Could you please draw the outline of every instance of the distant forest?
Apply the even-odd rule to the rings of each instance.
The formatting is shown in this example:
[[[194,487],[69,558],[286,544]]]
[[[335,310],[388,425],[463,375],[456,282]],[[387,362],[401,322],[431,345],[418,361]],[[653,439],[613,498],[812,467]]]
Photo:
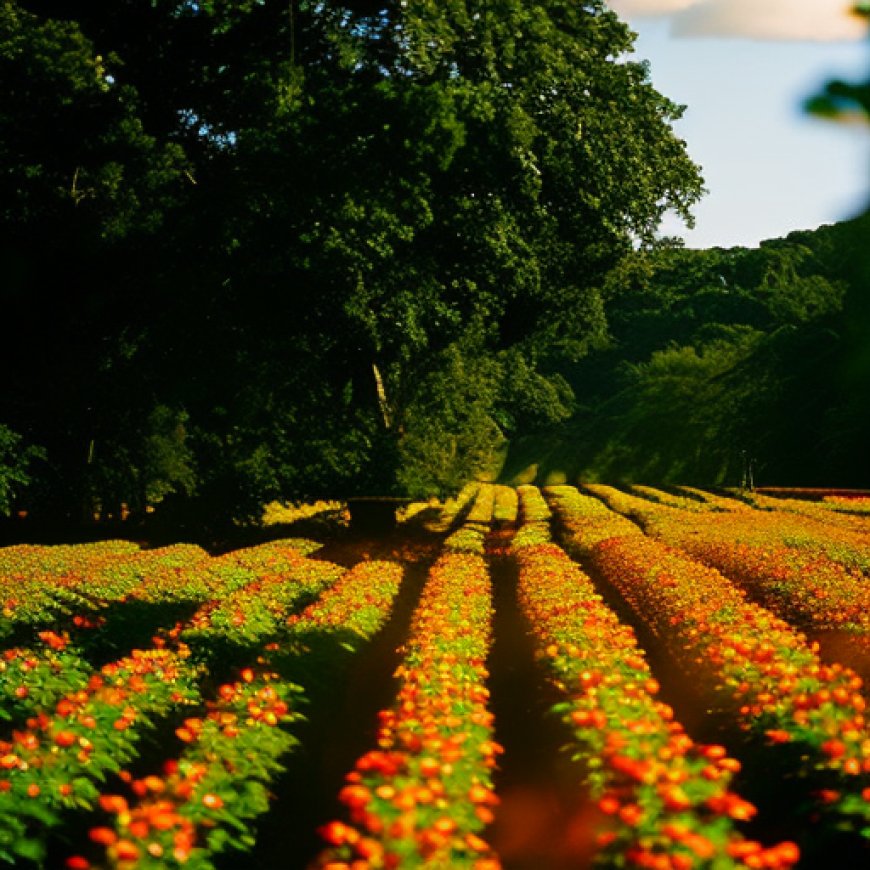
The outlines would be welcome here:
[[[577,402],[575,414],[561,426],[516,440],[510,455],[505,477],[552,479],[739,485],[750,482],[769,485],[870,487],[870,215],[764,242],[758,248],[666,249],[630,256],[608,278],[608,339],[580,362],[564,370]]]
[[[870,486],[870,310],[867,217],[767,242],[757,250],[688,251],[656,235],[666,211],[690,220],[704,182],[672,126],[684,110],[653,89],[646,64],[632,60],[634,34],[602,1],[504,0],[495,11],[485,2],[250,0],[0,0],[0,365],[0,513],[66,523],[130,513],[198,524],[258,519],[264,502],[358,495],[444,496],[478,476],[595,479],[738,484],[750,465],[759,483]],[[836,86],[818,98],[816,111],[835,114],[843,93]]]

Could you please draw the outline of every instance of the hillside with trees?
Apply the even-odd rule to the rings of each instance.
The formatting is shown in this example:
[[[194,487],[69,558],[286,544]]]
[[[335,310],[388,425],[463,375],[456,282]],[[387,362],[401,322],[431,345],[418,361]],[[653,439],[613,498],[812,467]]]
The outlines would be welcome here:
[[[667,247],[629,257],[608,277],[606,312],[610,335],[602,345],[564,373],[578,401],[575,413],[562,427],[518,439],[506,471],[509,475],[590,479],[736,485],[750,481],[796,486],[870,485],[870,465],[865,446],[870,440],[870,350],[867,343],[870,324],[870,266],[866,252],[870,217],[865,217],[764,242],[757,248],[695,250]]]

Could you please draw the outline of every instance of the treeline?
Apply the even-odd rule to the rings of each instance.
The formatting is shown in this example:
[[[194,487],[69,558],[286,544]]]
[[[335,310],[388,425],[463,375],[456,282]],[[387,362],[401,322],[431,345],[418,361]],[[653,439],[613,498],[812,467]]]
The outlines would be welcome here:
[[[563,426],[517,440],[505,474],[591,480],[739,485],[746,484],[870,486],[870,249],[870,215],[849,221],[764,242],[757,248],[663,249],[629,258],[607,279],[609,341],[564,373],[577,396],[578,410]]]

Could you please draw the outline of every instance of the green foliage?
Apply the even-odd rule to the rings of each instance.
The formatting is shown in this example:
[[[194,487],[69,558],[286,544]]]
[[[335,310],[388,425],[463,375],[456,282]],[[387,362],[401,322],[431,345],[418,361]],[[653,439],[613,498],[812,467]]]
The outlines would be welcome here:
[[[579,412],[559,430],[521,440],[508,462],[508,474],[520,474],[529,467],[541,480],[579,476],[588,479],[740,485],[751,461],[756,481],[813,485],[870,483],[870,471],[857,444],[870,433],[861,383],[867,384],[861,349],[867,347],[862,306],[866,307],[866,239],[867,218],[762,243],[760,248],[696,251],[667,247],[629,257],[610,274],[605,289],[611,341],[567,373],[577,395]]]
[[[180,183],[185,165],[181,148],[170,143],[160,143],[146,133],[137,112],[136,91],[116,82],[111,61],[101,56],[75,22],[41,19],[25,11],[19,4],[6,0],[0,7],[0,73],[5,84],[0,101],[0,160],[5,168],[0,195],[0,221],[4,224],[58,226],[74,221],[105,237],[121,237],[136,227],[160,224],[163,195],[167,188]]]
[[[117,421],[113,431],[93,440],[89,451],[86,475],[89,500],[94,510],[117,517],[123,504],[132,511],[141,513],[172,496],[190,496],[195,492],[198,481],[188,424],[188,414],[159,403],[142,416],[132,413]]]
[[[606,333],[602,287],[609,269],[634,246],[649,247],[663,213],[672,209],[685,218],[702,191],[700,177],[670,125],[683,111],[652,88],[646,66],[631,60],[633,35],[602,2],[468,3],[255,2],[5,2],[0,33],[4,79],[16,83],[0,97],[0,151],[15,178],[0,221],[23,241],[7,253],[13,318],[48,311],[40,367],[30,372],[12,347],[5,354],[16,385],[5,417],[13,427],[43,433],[56,482],[47,488],[55,510],[70,516],[87,496],[111,504],[185,501],[227,516],[258,517],[263,500],[333,494],[451,491],[492,460],[504,435],[562,419],[572,402],[564,361],[581,359]]]
[[[33,478],[32,461],[44,458],[44,452],[36,446],[23,446],[21,436],[0,423],[0,515],[8,515],[11,511],[15,497],[31,483]]]
[[[498,465],[505,438],[495,419],[500,383],[503,373],[497,362],[487,357],[475,357],[454,346],[446,350],[438,366],[421,384],[405,415],[400,443],[401,458],[399,482],[411,497],[442,496],[458,492],[466,481],[491,472]]]
[[[498,417],[505,432],[509,434],[557,424],[569,416],[574,404],[574,393],[570,386],[560,374],[543,375],[536,366],[515,349],[502,354],[499,359],[502,373]]]
[[[837,78],[826,83],[820,92],[810,97],[805,104],[808,111],[826,119],[840,121],[853,121],[856,116],[865,123],[870,117],[870,80],[859,82],[846,82]],[[870,19],[870,3],[858,2],[853,5],[852,12]]]
[[[186,427],[189,415],[158,404],[150,414],[143,447],[143,478],[145,499],[147,504],[155,504],[171,493],[179,491],[191,495],[196,487],[196,474],[193,467],[194,457],[188,442]]]

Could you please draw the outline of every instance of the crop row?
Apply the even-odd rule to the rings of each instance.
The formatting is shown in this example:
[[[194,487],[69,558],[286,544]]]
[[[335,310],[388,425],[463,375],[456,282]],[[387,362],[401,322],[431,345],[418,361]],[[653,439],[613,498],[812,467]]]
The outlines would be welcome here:
[[[279,760],[296,742],[285,726],[296,720],[303,691],[283,674],[306,657],[312,642],[341,658],[376,633],[388,614],[403,573],[400,564],[364,561],[342,576],[339,566],[304,558],[305,542],[276,542],[210,559],[185,551],[191,563],[167,564],[167,550],[148,560],[139,551],[113,546],[74,548],[49,548],[0,554],[0,560],[26,567],[34,586],[85,583],[88,569],[100,579],[83,614],[79,598],[66,598],[75,614],[68,621],[74,636],[45,629],[34,634],[30,642],[5,650],[0,661],[1,710],[9,729],[0,741],[0,861],[43,860],[48,835],[75,809],[113,811],[112,823],[93,827],[89,853],[70,856],[68,867],[130,865],[133,856],[154,866],[211,866],[209,855],[225,847],[251,844],[250,819],[268,809],[266,781],[280,769]],[[162,589],[174,600],[206,600],[189,620],[159,631],[150,648],[137,648],[99,668],[92,665],[86,647],[109,629],[99,609],[115,596],[125,604],[162,597]],[[140,757],[147,736],[175,721],[180,751],[151,775],[134,780],[123,768]],[[252,655],[252,662],[214,692],[203,664],[215,650],[215,642],[237,644],[237,653]],[[100,795],[99,782],[113,777],[116,790]],[[320,593],[320,597],[300,614],[293,611]],[[187,641],[202,653],[192,656]]]
[[[400,681],[393,705],[379,713],[376,746],[358,759],[339,796],[348,809],[350,821],[333,820],[319,830],[327,846],[316,865],[327,870],[432,867],[496,870],[501,865],[480,833],[493,817],[492,807],[497,803],[492,784],[492,771],[501,748],[492,740],[492,714],[487,710],[486,661],[491,639],[492,593],[490,577],[483,557],[484,540],[493,519],[498,488],[485,484],[479,487],[463,523],[445,540],[443,553],[430,570],[410,626],[403,659],[395,675]]]
[[[860,495],[832,494],[824,495],[821,501],[822,505],[838,513],[850,514],[865,517],[870,516],[870,500],[865,493]]]
[[[630,489],[631,493],[647,500],[670,507],[692,512],[719,511],[725,510],[702,499],[698,496],[690,494],[678,494],[648,486],[640,485],[632,485]]]
[[[519,570],[519,599],[534,634],[538,654],[564,699],[554,707],[571,729],[578,756],[586,761],[591,789],[610,825],[599,837],[601,848],[598,860],[612,867],[624,860],[637,867],[688,868],[709,864],[718,867],[789,867],[800,855],[795,844],[786,841],[767,849],[737,832],[732,821],[750,819],[756,808],[729,789],[730,780],[740,765],[720,745],[695,745],[674,717],[673,709],[656,698],[659,689],[632,630],[616,617],[596,592],[590,579],[553,543],[521,543],[513,549]],[[523,493],[531,516],[539,514],[532,493]]]
[[[176,600],[195,595],[200,598],[209,589],[224,590],[225,598],[215,597],[200,607],[189,621],[167,634],[168,639],[181,635],[199,650],[206,650],[218,640],[243,644],[256,643],[276,632],[280,624],[294,609],[335,581],[342,571],[336,564],[304,558],[293,548],[277,542],[198,563],[200,572],[209,575],[205,580],[195,580],[195,567],[173,572],[177,588],[171,595]],[[30,643],[5,650],[0,661],[0,720],[20,721],[38,711],[50,708],[65,694],[82,688],[93,670],[80,646],[90,641],[89,634],[103,625],[103,618],[90,611],[76,613],[70,621],[80,636],[80,643],[70,642],[70,635],[46,630],[39,632]],[[141,587],[154,591],[157,582],[170,583],[161,572],[142,582]]]
[[[708,515],[700,520],[687,518],[688,514],[643,500],[604,486],[589,486],[591,490],[612,508],[635,519],[654,537],[680,548],[705,564],[717,569],[741,586],[749,595],[801,629],[810,632],[841,630],[843,643],[854,647],[858,655],[870,651],[870,588],[864,575],[844,559],[839,561],[829,557],[835,542],[824,545],[816,528],[811,536],[812,546],[788,546],[795,543],[794,537],[783,537],[782,524],[765,512]]]
[[[338,565],[297,556],[277,572],[272,565],[267,572],[254,570],[254,579],[249,583],[232,591],[224,597],[211,600],[200,607],[185,626],[183,636],[191,642],[208,643],[218,636],[223,640],[241,645],[255,643],[276,633],[280,624],[300,603],[312,598],[334,583],[343,571]]]
[[[766,511],[781,511],[798,514],[837,528],[843,528],[865,536],[870,535],[870,526],[867,515],[857,515],[838,508],[837,504],[826,501],[815,502],[796,498],[773,497],[755,492],[740,492],[739,497],[754,508]]]
[[[574,553],[587,561],[607,583],[616,588],[641,622],[645,623],[697,687],[710,686],[710,702],[720,705],[740,727],[772,747],[789,745],[801,760],[797,775],[810,783],[815,801],[814,812],[836,826],[851,827],[870,837],[870,733],[867,728],[861,679],[846,667],[823,665],[805,637],[769,611],[746,600],[744,593],[716,571],[665,545],[636,532],[603,539],[599,537],[601,503],[570,488],[553,488],[548,492],[557,514],[573,530],[567,540]],[[588,512],[593,536],[590,543],[584,542],[583,527]]]
[[[624,493],[613,487],[589,483],[584,488],[604,501],[612,508],[631,517],[652,534],[661,534],[656,526],[661,522],[682,527],[681,540],[697,538],[737,542],[751,546],[770,547],[783,547],[820,560],[829,559],[858,574],[870,570],[870,534],[848,529],[810,517],[784,511],[759,510],[715,512],[687,512]]]
[[[305,702],[305,689],[281,675],[287,671],[287,659],[307,655],[312,637],[335,635],[334,647],[356,649],[380,630],[390,611],[402,577],[402,568],[393,562],[361,562],[342,576],[319,600],[286,621],[286,630],[280,641],[270,641],[254,662],[240,670],[237,679],[219,686],[214,699],[206,702],[200,715],[188,716],[176,730],[179,751],[153,772],[138,778],[122,777],[126,793],[103,793],[98,801],[108,819],[90,829],[90,840],[105,850],[100,857],[73,855],[67,863],[72,870],[89,867],[152,868],[183,867],[194,870],[214,867],[213,857],[227,848],[246,849],[254,843],[251,822],[269,809],[268,789],[271,782],[283,769],[283,762],[299,742],[287,728],[299,718],[298,710]]]
[[[8,636],[16,626],[50,627],[62,618],[75,619],[79,625],[98,622],[108,605],[134,601],[155,605],[162,604],[202,603],[220,598],[267,575],[281,577],[300,564],[314,545],[304,540],[283,540],[211,558],[198,546],[183,544],[147,551],[134,549],[119,542],[73,546],[10,548],[0,551],[0,595],[2,599],[4,620],[0,636]]]
[[[443,546],[446,551],[482,554],[484,550],[486,537],[489,532],[493,517],[495,506],[496,487],[490,484],[481,484],[477,490],[469,509],[462,522],[445,540]]]
[[[467,553],[446,553],[433,565],[413,619],[403,661],[397,672],[400,684],[394,705],[380,713],[376,747],[359,758],[339,796],[351,814],[349,823],[334,820],[320,830],[329,847],[318,865],[335,870],[341,868],[433,866],[482,870],[497,866],[479,832],[492,817],[493,795],[491,773],[499,747],[492,741],[491,714],[486,710],[485,663],[490,638],[491,594],[489,575],[482,557]]]
[[[187,648],[137,651],[92,673],[85,687],[64,695],[54,706],[29,718],[22,728],[14,730],[11,739],[0,744],[0,858],[14,863],[16,856],[40,860],[44,847],[43,827],[57,826],[64,810],[92,806],[97,796],[95,782],[118,770],[135,756],[141,737],[172,710],[195,702],[197,693],[190,669],[186,665]]]
[[[707,490],[689,486],[681,486],[676,488],[677,492],[698,500],[706,509],[724,512],[736,512],[751,513],[753,509],[749,504],[736,498],[711,492]]]

